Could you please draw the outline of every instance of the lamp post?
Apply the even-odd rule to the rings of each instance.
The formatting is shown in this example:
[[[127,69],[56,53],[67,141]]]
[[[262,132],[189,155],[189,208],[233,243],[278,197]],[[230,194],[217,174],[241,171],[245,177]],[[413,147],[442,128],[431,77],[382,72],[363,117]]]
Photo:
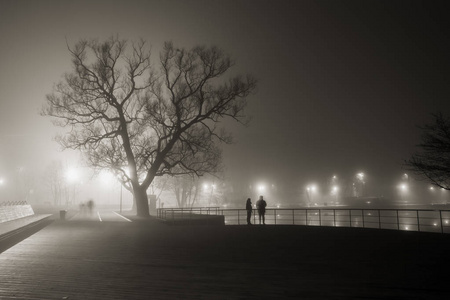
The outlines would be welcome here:
[[[313,194],[315,193],[316,189],[317,189],[315,185],[308,185],[306,189],[307,191],[308,203],[309,201],[308,206],[310,206],[313,199]]]
[[[258,188],[259,196],[263,195],[262,194],[266,189],[265,185],[261,184],[258,186]]]
[[[365,174],[361,172],[357,174],[356,177],[358,179],[359,191],[357,193],[357,197],[361,197],[364,196],[364,188],[365,182],[364,180]]]
[[[72,190],[70,193],[70,186],[68,187],[69,193],[68,191],[68,196],[66,199],[66,203],[67,207],[70,203],[74,204],[75,203],[76,189],[76,182],[77,182],[79,178],[79,174],[78,169],[74,168],[68,168],[65,175],[68,184],[71,185],[72,185]],[[72,203],[70,197],[71,195],[69,194],[72,194]]]
[[[208,207],[212,206],[211,205],[211,201],[214,193],[214,190],[216,186],[214,183],[210,185],[206,183],[203,186],[203,188],[205,192],[208,191],[209,186],[210,188],[210,193],[208,201]]]
[[[122,184],[120,184],[120,213],[122,213]]]
[[[407,184],[403,183],[404,184],[400,184],[399,187],[400,191],[400,195],[401,201],[405,201],[405,196],[408,190],[408,188]]]
[[[338,195],[339,187],[337,186],[333,186],[332,189],[332,193],[335,197],[335,202],[337,205],[338,201]]]

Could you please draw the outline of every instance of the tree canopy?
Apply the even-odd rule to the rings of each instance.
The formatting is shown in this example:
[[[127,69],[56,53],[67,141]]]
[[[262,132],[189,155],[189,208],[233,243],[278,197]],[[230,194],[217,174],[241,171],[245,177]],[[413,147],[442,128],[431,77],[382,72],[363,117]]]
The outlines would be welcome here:
[[[166,41],[157,61],[152,61],[147,43],[143,40],[131,43],[114,36],[103,42],[96,40],[81,40],[68,49],[72,58],[72,71],[65,74],[62,80],[54,86],[52,93],[48,94],[41,114],[51,117],[54,124],[69,129],[66,134],[58,136],[57,140],[64,148],[77,149],[83,153],[88,163],[94,168],[112,170],[134,195],[138,216],[148,216],[148,205],[146,191],[156,176],[168,175],[191,174],[199,176],[218,169],[222,152],[217,142],[231,143],[231,136],[218,125],[223,118],[230,118],[242,123],[246,121],[245,109],[248,96],[256,89],[256,81],[252,75],[225,77],[226,72],[234,65],[233,60],[218,47],[197,46],[190,49],[178,48]]]
[[[423,130],[421,142],[418,146],[421,150],[414,154],[410,159],[406,161],[406,166],[423,180],[427,180],[432,184],[443,189],[450,190],[450,119],[442,114],[440,113],[434,115],[434,123],[425,125],[420,128]]]

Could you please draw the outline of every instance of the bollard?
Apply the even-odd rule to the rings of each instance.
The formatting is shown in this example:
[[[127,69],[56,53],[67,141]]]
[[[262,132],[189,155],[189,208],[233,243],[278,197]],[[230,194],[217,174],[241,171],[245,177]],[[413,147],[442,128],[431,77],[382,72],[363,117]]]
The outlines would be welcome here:
[[[60,218],[61,220],[65,220],[66,215],[67,211],[68,210],[60,210]]]

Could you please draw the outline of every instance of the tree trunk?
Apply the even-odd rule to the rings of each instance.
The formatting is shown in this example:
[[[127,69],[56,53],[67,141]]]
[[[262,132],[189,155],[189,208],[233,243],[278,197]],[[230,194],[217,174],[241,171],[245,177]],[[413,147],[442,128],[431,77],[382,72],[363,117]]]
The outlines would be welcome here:
[[[135,188],[134,193],[136,205],[137,215],[138,217],[142,217],[147,218],[151,215],[149,213],[149,209],[148,198],[146,193],[146,189],[142,187],[138,187],[140,188]]]

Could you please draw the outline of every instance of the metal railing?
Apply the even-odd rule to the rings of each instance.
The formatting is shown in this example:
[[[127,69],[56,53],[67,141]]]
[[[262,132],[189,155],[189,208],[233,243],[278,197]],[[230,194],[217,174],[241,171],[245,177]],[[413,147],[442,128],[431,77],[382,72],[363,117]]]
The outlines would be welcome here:
[[[191,208],[163,208],[157,209],[157,217],[165,220],[169,220],[171,219],[188,217],[192,215],[219,215],[220,207],[193,207]]]
[[[272,225],[294,225],[317,226],[350,227],[370,228],[443,233],[450,233],[450,210],[425,210],[403,209],[340,209],[325,208],[321,209],[309,208],[300,209],[278,208],[266,208],[265,223]],[[169,220],[177,218],[186,218],[190,215],[200,214],[223,215],[225,220],[225,225],[243,225],[247,223],[246,219],[247,213],[245,209],[225,209],[217,207],[204,207],[200,208],[172,208],[158,209],[158,217],[162,219]],[[258,213],[254,210],[252,216],[252,224],[259,224],[259,218]]]

